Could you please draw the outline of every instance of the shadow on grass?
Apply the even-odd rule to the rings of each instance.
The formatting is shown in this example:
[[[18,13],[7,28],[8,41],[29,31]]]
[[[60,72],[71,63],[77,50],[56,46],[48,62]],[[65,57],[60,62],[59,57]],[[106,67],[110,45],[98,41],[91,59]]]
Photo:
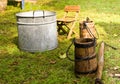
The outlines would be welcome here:
[[[10,5],[17,7],[18,6],[18,2],[16,1],[10,1],[8,0],[8,1],[7,5],[12,6]]]
[[[19,49],[18,44],[18,37],[14,37],[13,40],[13,42]]]

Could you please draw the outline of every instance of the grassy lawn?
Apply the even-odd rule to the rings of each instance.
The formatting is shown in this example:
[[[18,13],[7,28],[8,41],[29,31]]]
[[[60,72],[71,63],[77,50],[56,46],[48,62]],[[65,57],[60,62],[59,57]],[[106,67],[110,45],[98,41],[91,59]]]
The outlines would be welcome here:
[[[76,30],[79,34],[79,22],[83,21],[87,16],[95,22],[95,26],[100,36],[100,37],[97,42],[103,41],[117,48],[120,48],[120,27],[120,4],[119,6],[120,2],[119,0],[70,0],[38,0],[38,4],[34,4],[26,3],[24,10],[21,10],[20,7],[16,7],[13,5],[8,5],[6,10],[5,11],[0,13],[0,84],[94,84],[94,79],[87,77],[76,78],[74,74],[74,62],[69,61],[67,58],[63,59],[59,59],[60,53],[65,53],[67,49],[71,42],[71,41],[66,39],[66,34],[64,35],[58,35],[58,40],[59,44],[57,48],[53,50],[44,52],[29,53],[29,52],[20,51],[18,47],[18,34],[16,22],[16,18],[15,14],[19,12],[33,10],[46,10],[55,11],[58,19],[59,18],[63,15],[64,12],[63,9],[65,5],[80,5],[81,8],[79,16],[79,21],[76,26]],[[114,50],[107,46],[105,46],[105,64],[103,72],[102,81],[106,84],[120,84],[120,79],[118,78],[114,78],[110,77],[110,74],[119,73],[120,73],[120,49],[116,50]],[[74,56],[74,45],[71,49],[70,53]],[[113,68],[118,67],[118,70]]]

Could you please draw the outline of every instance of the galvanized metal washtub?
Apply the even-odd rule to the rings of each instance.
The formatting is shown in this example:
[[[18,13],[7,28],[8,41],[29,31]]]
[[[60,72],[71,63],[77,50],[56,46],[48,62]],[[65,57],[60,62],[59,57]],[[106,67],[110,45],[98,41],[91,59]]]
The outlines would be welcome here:
[[[24,12],[18,13],[16,14],[18,27],[18,44],[20,49],[23,50],[30,52],[41,52],[49,50],[51,50],[57,47],[58,43],[57,36],[56,19],[56,14],[55,12],[47,11],[37,10],[39,11],[34,11]]]

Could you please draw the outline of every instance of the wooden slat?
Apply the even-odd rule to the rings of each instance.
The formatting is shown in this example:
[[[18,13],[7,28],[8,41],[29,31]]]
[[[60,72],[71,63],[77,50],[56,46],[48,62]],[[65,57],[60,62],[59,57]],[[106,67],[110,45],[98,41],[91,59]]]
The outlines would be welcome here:
[[[63,9],[67,12],[79,12],[80,10],[80,6],[71,5],[69,6],[65,6],[65,9]]]

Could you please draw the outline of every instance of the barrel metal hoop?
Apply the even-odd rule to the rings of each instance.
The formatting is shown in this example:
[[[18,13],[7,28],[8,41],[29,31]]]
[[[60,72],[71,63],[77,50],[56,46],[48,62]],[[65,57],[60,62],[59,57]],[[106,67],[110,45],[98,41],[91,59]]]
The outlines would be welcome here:
[[[75,42],[74,43],[75,47],[78,48],[87,48],[95,46],[96,43],[94,38],[93,42],[92,42],[88,44],[79,44]]]
[[[82,56],[76,57],[75,56],[75,61],[83,61],[90,60],[96,58],[96,53],[95,53],[90,56],[80,57]]]
[[[83,72],[78,71],[80,72],[76,71],[75,72],[75,73],[80,75],[81,74],[92,74],[96,72],[97,70],[97,66],[95,70],[94,70]]]

